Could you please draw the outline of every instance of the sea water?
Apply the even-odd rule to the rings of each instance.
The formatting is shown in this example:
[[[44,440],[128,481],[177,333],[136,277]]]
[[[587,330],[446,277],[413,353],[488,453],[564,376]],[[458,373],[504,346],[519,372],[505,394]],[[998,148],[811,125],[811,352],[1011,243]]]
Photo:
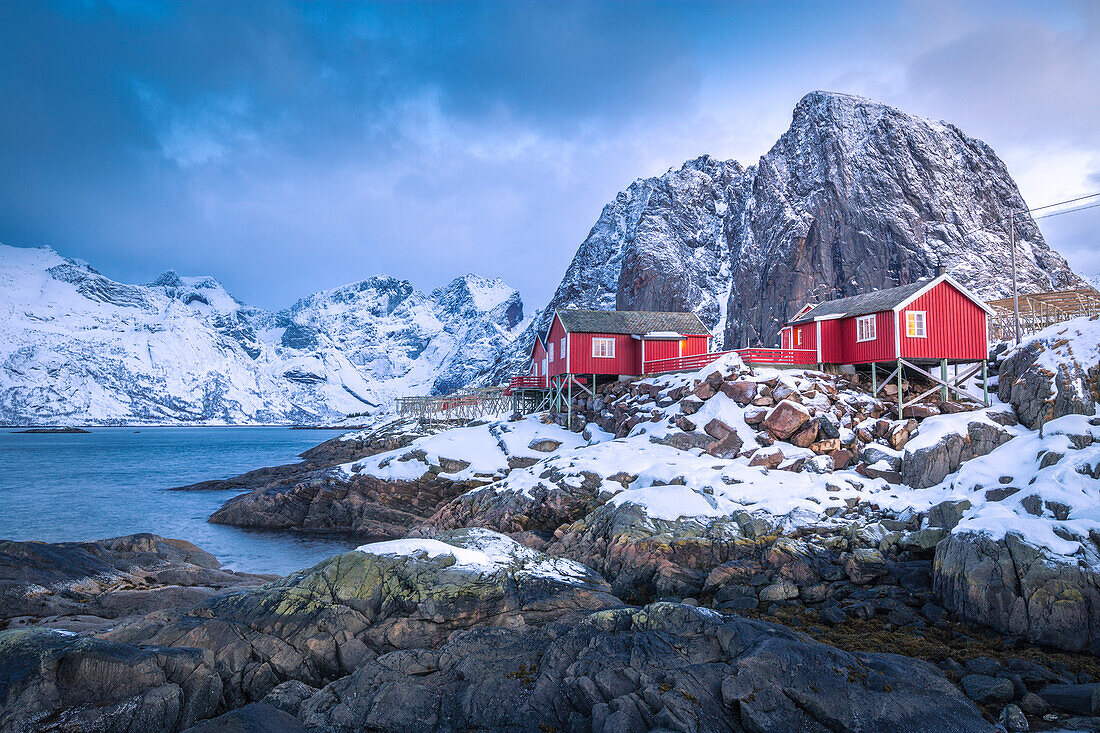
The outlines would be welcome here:
[[[206,523],[207,517],[238,491],[168,491],[173,487],[211,479],[227,478],[256,468],[295,462],[299,453],[338,434],[334,431],[292,429],[283,427],[144,427],[140,428],[91,428],[88,434],[21,434],[10,428],[0,428],[0,539],[58,542],[90,540],[143,532],[190,541],[216,556],[228,568],[252,572],[283,574],[310,566],[331,555],[353,549],[360,543],[350,536],[314,535],[288,531],[249,530]]]

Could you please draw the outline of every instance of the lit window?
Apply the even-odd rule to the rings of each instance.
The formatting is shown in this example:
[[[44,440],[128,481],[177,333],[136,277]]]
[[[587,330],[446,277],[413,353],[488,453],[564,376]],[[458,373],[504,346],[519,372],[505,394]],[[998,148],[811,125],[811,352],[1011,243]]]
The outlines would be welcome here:
[[[857,342],[861,342],[875,340],[876,336],[876,319],[875,315],[859,316],[856,321],[857,331]]]
[[[907,336],[915,338],[924,338],[927,336],[926,331],[926,314],[922,311],[912,311],[907,313]]]
[[[548,350],[548,358],[551,363],[554,359],[554,344],[550,342]]]
[[[592,356],[595,358],[614,358],[615,354],[615,340],[612,338],[593,338],[592,343]]]

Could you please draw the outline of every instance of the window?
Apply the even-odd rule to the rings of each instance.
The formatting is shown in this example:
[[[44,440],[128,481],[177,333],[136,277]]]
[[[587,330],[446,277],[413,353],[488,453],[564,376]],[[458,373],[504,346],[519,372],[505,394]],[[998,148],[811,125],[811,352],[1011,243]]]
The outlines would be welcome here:
[[[793,332],[794,336],[793,346],[800,346],[802,343],[802,333],[801,328],[795,328]]]
[[[538,377],[539,375],[539,366],[537,362],[535,362],[533,366],[533,376]]]
[[[923,338],[927,337],[926,330],[926,314],[922,311],[913,311],[907,312],[906,327],[906,332],[908,337],[917,338]]]
[[[876,316],[872,314],[858,317],[856,322],[857,332],[857,342],[871,341],[876,339]]]
[[[554,344],[550,342],[548,350],[548,360],[552,362],[554,359]]]
[[[595,358],[615,358],[615,340],[612,338],[592,338],[592,356]]]
[[[560,347],[560,352],[562,359],[566,358],[566,338],[564,335],[561,340]]]

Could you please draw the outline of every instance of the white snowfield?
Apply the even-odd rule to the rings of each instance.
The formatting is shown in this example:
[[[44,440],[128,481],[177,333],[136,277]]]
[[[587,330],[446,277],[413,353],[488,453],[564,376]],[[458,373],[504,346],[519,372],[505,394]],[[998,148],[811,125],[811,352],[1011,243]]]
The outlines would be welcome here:
[[[460,533],[462,539],[445,542],[435,539],[404,539],[367,544],[356,548],[360,552],[381,556],[414,557],[423,556],[429,558],[448,556],[454,559],[453,570],[481,574],[492,574],[506,572],[517,578],[536,578],[571,584],[587,584],[595,579],[593,572],[583,565],[568,559],[552,557],[524,546],[505,535],[482,528],[474,528]]]
[[[348,414],[376,412],[397,395],[452,391],[482,374],[525,324],[519,294],[500,281],[466,275],[426,296],[407,283],[383,276],[313,295],[276,314],[234,300],[214,277],[180,277],[171,271],[146,285],[128,285],[106,278],[84,262],[65,258],[48,248],[17,248],[0,245],[0,424],[208,424],[334,422]]]

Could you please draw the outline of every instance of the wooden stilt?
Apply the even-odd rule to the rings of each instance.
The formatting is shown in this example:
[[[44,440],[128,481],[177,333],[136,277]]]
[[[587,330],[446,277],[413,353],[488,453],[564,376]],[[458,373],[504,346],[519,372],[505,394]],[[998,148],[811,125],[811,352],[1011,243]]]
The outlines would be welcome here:
[[[948,364],[946,358],[941,360],[941,379],[944,383],[944,385],[941,389],[941,401],[948,401],[948,389],[946,385],[948,380],[947,371]]]
[[[571,431],[572,392],[573,379],[572,375],[567,375],[567,416],[566,429]]]
[[[872,394],[877,394],[878,389],[877,380],[877,366],[875,362],[872,362],[871,365],[872,387]]]
[[[897,381],[898,393],[897,397],[898,405],[898,419],[902,419],[904,407],[903,387],[902,378],[902,362],[899,358],[898,362],[897,373]]]
[[[983,405],[988,408],[990,404],[988,389],[988,362],[984,359],[982,362],[982,373],[983,395]]]

